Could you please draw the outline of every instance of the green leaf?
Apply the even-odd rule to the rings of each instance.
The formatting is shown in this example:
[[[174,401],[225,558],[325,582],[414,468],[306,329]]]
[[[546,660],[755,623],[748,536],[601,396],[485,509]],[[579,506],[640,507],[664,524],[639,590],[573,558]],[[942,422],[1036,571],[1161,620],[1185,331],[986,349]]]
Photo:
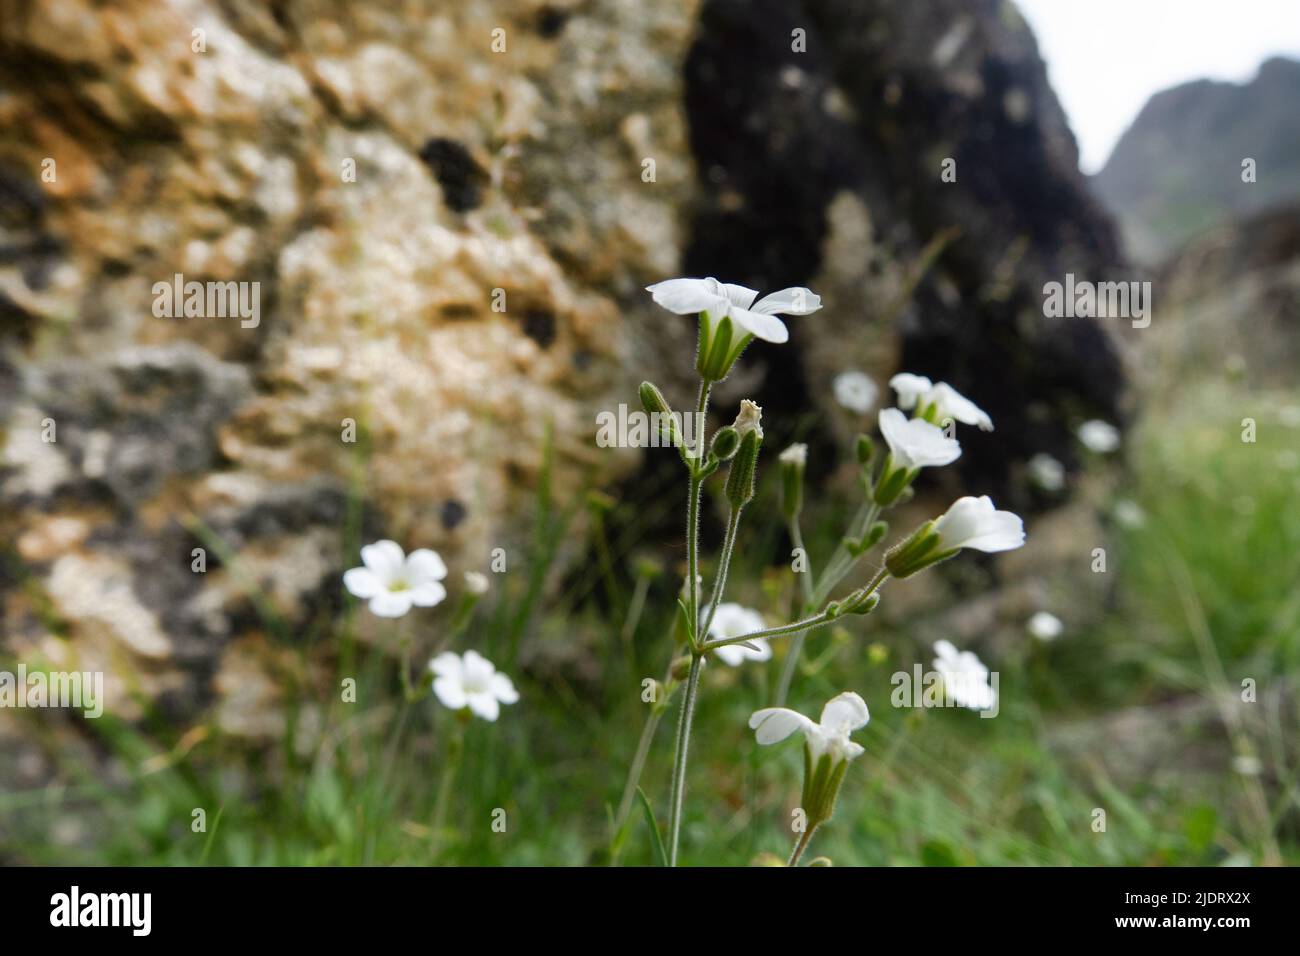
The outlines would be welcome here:
[[[642,788],[638,786],[636,792],[642,808],[651,833],[655,855],[659,865],[663,867],[668,867],[667,856],[657,822],[651,805]]]

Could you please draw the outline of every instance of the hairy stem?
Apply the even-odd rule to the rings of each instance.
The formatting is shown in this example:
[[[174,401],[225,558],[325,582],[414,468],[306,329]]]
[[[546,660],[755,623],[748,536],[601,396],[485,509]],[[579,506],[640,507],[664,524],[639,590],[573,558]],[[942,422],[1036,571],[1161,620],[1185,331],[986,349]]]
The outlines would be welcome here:
[[[797,865],[800,858],[810,842],[817,827],[817,824],[810,826],[797,838],[786,866],[793,867]]]
[[[815,605],[813,586],[813,570],[802,536],[799,520],[797,514],[789,523],[789,533],[793,547],[802,553],[805,564],[804,570],[798,573],[800,589],[802,599],[801,614],[805,615],[810,613]],[[785,705],[790,687],[802,653],[805,635],[801,634],[794,639],[784,661],[773,706],[781,707]]]
[[[725,588],[741,515],[743,508],[733,508],[729,514],[720,561],[718,573],[712,592],[708,610],[699,632],[702,637],[707,635]]]
[[[703,661],[703,655],[693,654],[680,712],[676,743],[670,801],[670,815],[668,861],[670,867],[676,867],[682,818],[689,739]]]

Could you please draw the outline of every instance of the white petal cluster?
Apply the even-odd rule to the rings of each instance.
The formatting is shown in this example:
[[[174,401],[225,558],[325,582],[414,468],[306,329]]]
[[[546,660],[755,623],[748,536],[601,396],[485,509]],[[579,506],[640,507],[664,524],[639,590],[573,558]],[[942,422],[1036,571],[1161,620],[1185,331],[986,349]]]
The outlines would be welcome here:
[[[778,344],[788,341],[788,329],[776,315],[805,315],[821,309],[821,298],[804,287],[792,287],[769,294],[755,302],[759,292],[739,285],[723,283],[713,278],[679,278],[663,281],[647,287],[655,302],[669,311],[679,314],[707,313],[715,323],[726,316],[738,327],[759,339]]]

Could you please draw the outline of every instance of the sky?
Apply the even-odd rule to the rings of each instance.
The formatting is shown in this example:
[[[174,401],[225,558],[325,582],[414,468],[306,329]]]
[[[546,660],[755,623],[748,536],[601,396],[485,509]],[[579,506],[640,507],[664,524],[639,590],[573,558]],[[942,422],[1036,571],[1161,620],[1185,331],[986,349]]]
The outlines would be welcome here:
[[[1050,81],[1067,114],[1080,147],[1080,167],[1088,174],[1102,168],[1114,145],[1153,93],[1194,79],[1207,78],[1240,82],[1250,81],[1262,61],[1279,54],[1300,59],[1300,0],[1015,0],[1035,32],[1042,57],[1047,63]]]

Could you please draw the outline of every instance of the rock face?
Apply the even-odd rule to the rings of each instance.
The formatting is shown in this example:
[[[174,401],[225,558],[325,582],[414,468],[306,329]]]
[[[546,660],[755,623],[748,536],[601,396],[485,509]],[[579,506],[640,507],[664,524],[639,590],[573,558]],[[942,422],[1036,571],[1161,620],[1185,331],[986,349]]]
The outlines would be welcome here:
[[[1263,63],[1253,81],[1242,85],[1206,80],[1184,84],[1154,95],[1116,146],[1105,167],[1094,177],[1095,190],[1120,222],[1129,254],[1143,262],[1158,263],[1195,234],[1237,217],[1258,213],[1270,206],[1300,201],[1300,112],[1295,109],[1300,93],[1300,61],[1275,57]],[[1250,181],[1243,180],[1243,161],[1253,161]]]
[[[829,400],[828,375],[852,364],[883,378],[898,366],[948,379],[995,415],[999,442],[972,440],[964,463],[973,488],[1021,497],[1018,470],[1031,451],[1050,450],[1069,463],[1069,425],[1081,415],[1116,418],[1121,369],[1106,330],[1082,321],[1051,325],[1042,318],[1041,284],[1066,272],[1101,273],[1117,263],[1110,227],[1081,187],[1073,144],[1028,30],[1009,3],[710,0],[546,2],[494,0],[396,9],[388,4],[49,1],[5,4],[0,48],[0,522],[5,654],[104,669],[125,717],[135,693],[187,715],[244,687],[266,629],[248,594],[256,584],[296,635],[322,631],[340,607],[339,573],[354,562],[341,528],[441,550],[457,569],[483,567],[493,546],[512,547],[554,428],[556,497],[629,470],[637,455],[594,448],[595,412],[632,400],[643,376],[682,388],[693,324],[655,311],[640,287],[673,274],[714,274],[765,289],[804,283],[824,293],[827,309],[796,327],[790,349],[754,351],[750,384],[786,407]],[[251,311],[168,308],[159,296],[180,274],[182,282],[235,283]],[[945,157],[956,160],[956,182],[941,179]],[[194,571],[195,548],[206,549],[207,571]]]
[[[1068,272],[1104,278],[1120,265],[1109,220],[1090,198],[1077,168],[1077,147],[1051,90],[1031,32],[1012,4],[991,0],[918,4],[850,1],[710,0],[702,11],[700,33],[686,60],[686,104],[703,196],[693,212],[685,273],[726,275],[758,289],[805,283],[823,294],[826,310],[793,326],[801,361],[773,369],[766,396],[782,405],[804,392],[831,413],[829,377],[847,367],[864,368],[882,384],[899,367],[947,380],[991,413],[999,433],[964,441],[960,472],[966,486],[1024,501],[1014,479],[1019,464],[1040,450],[1073,463],[1067,423],[1080,414],[1119,419],[1123,377],[1110,331],[1090,322],[1044,320],[1042,286]]]

